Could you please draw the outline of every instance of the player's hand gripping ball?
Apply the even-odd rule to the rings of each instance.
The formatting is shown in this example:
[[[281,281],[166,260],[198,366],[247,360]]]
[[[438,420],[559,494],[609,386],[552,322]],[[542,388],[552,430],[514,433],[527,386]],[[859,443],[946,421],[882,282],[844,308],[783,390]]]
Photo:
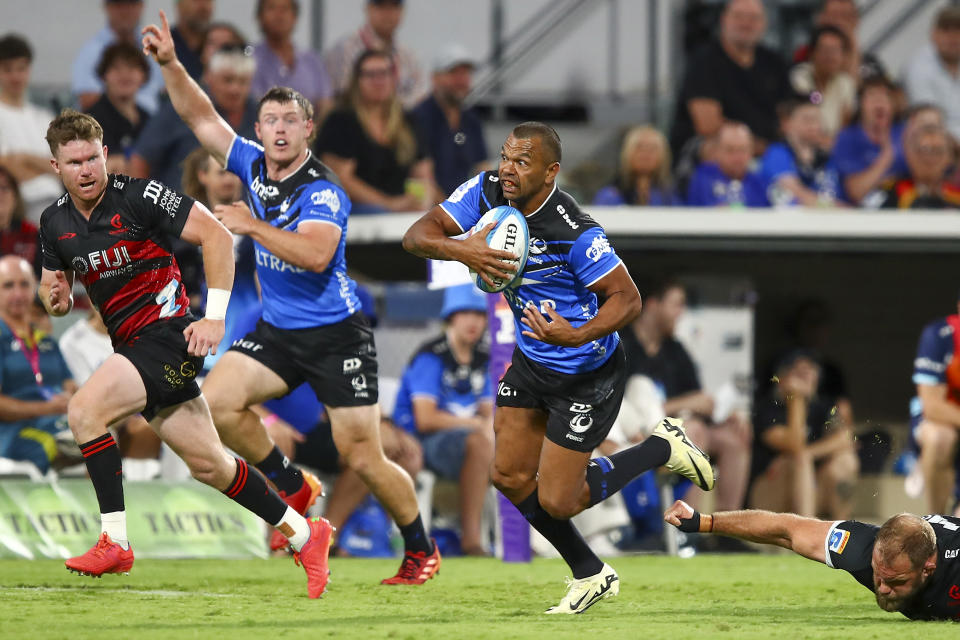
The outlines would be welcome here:
[[[477,287],[486,292],[493,293],[502,291],[520,279],[528,257],[529,241],[529,231],[523,214],[518,210],[508,206],[499,206],[485,213],[471,230],[471,235],[476,233],[487,225],[494,224],[493,229],[489,231],[486,237],[486,244],[492,249],[513,253],[517,260],[505,262],[515,264],[517,268],[513,275],[510,279],[496,277],[492,278],[495,285],[492,289],[472,268],[469,272]]]

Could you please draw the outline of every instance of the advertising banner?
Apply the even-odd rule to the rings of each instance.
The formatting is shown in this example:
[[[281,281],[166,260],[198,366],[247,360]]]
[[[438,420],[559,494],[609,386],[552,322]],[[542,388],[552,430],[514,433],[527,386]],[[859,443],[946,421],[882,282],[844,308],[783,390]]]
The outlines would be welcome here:
[[[216,558],[267,557],[265,525],[260,519],[214,489],[195,481],[179,482],[128,482],[124,484],[128,534],[137,558]],[[100,533],[99,511],[93,487],[87,479],[63,479],[50,483],[0,479],[0,558],[66,558],[83,553],[95,543]]]

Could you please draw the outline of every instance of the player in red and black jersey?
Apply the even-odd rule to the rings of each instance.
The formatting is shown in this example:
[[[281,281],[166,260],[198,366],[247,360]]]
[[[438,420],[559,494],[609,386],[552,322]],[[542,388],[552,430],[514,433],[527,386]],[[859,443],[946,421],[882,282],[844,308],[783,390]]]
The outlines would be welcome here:
[[[89,552],[66,561],[67,568],[80,574],[127,573],[133,565],[133,552],[127,540],[120,453],[107,427],[139,411],[159,435],[186,462],[195,478],[216,488],[274,526],[287,537],[307,572],[310,597],[320,596],[328,578],[327,558],[331,528],[323,518],[308,520],[287,506],[256,471],[251,473],[245,462],[228,454],[223,448],[195,379],[206,353],[214,351],[224,334],[224,315],[233,278],[232,236],[203,205],[157,182],[106,174],[106,153],[100,125],[90,116],[66,109],[48,128],[47,138],[53,157],[52,163],[68,192],[44,212],[40,220],[43,257],[40,297],[50,314],[61,317],[71,310],[73,280],[78,277],[107,325],[115,351],[69,401],[68,421],[84,456],[101,511],[102,534]],[[169,239],[177,236],[202,248],[209,290],[206,317],[198,320],[192,317]]]
[[[683,531],[720,534],[759,543],[781,546],[832,568],[844,570],[875,594],[877,604],[886,611],[899,612],[911,620],[960,620],[960,518],[937,515],[920,516],[904,513],[891,517],[881,526],[852,521],[824,521],[792,514],[753,510],[701,514],[682,501],[678,501],[664,514],[664,520]]]

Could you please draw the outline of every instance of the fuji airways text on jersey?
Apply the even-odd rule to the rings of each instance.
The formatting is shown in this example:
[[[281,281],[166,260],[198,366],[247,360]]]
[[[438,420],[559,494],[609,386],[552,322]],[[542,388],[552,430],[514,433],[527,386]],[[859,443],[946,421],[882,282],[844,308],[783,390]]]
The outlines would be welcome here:
[[[79,256],[73,259],[72,264],[77,271],[81,274],[85,274],[89,271],[97,272],[103,269],[111,269],[132,263],[128,250],[126,245],[119,245],[106,250],[96,251],[90,252],[85,259]]]

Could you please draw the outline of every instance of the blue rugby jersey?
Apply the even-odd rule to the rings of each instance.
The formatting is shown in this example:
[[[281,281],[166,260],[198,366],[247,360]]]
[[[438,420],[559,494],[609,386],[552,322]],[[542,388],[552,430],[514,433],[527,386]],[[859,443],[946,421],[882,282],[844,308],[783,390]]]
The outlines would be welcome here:
[[[531,360],[561,373],[579,373],[594,370],[605,362],[619,343],[619,335],[615,332],[577,347],[562,347],[548,344],[521,334],[528,327],[521,323],[523,308],[529,304],[534,304],[543,311],[549,305],[574,326],[581,326],[596,316],[598,305],[597,296],[587,288],[619,266],[621,262],[600,226],[582,210],[573,198],[556,187],[538,210],[526,217],[530,235],[528,260],[520,280],[503,292],[513,310],[518,348]],[[509,203],[502,193],[497,172],[488,170],[463,183],[440,207],[464,230],[468,230],[491,208]]]
[[[306,160],[294,173],[279,181],[271,180],[267,177],[263,148],[259,144],[236,135],[228,153],[226,168],[240,177],[246,189],[246,201],[254,216],[286,231],[296,231],[299,224],[310,223],[333,224],[341,229],[339,244],[327,268],[321,273],[311,272],[281,260],[262,245],[255,242],[256,266],[261,285],[263,302],[263,320],[280,329],[298,329],[328,325],[341,321],[360,310],[361,306],[355,292],[356,285],[346,272],[345,249],[350,201],[334,173],[309,152]]]

